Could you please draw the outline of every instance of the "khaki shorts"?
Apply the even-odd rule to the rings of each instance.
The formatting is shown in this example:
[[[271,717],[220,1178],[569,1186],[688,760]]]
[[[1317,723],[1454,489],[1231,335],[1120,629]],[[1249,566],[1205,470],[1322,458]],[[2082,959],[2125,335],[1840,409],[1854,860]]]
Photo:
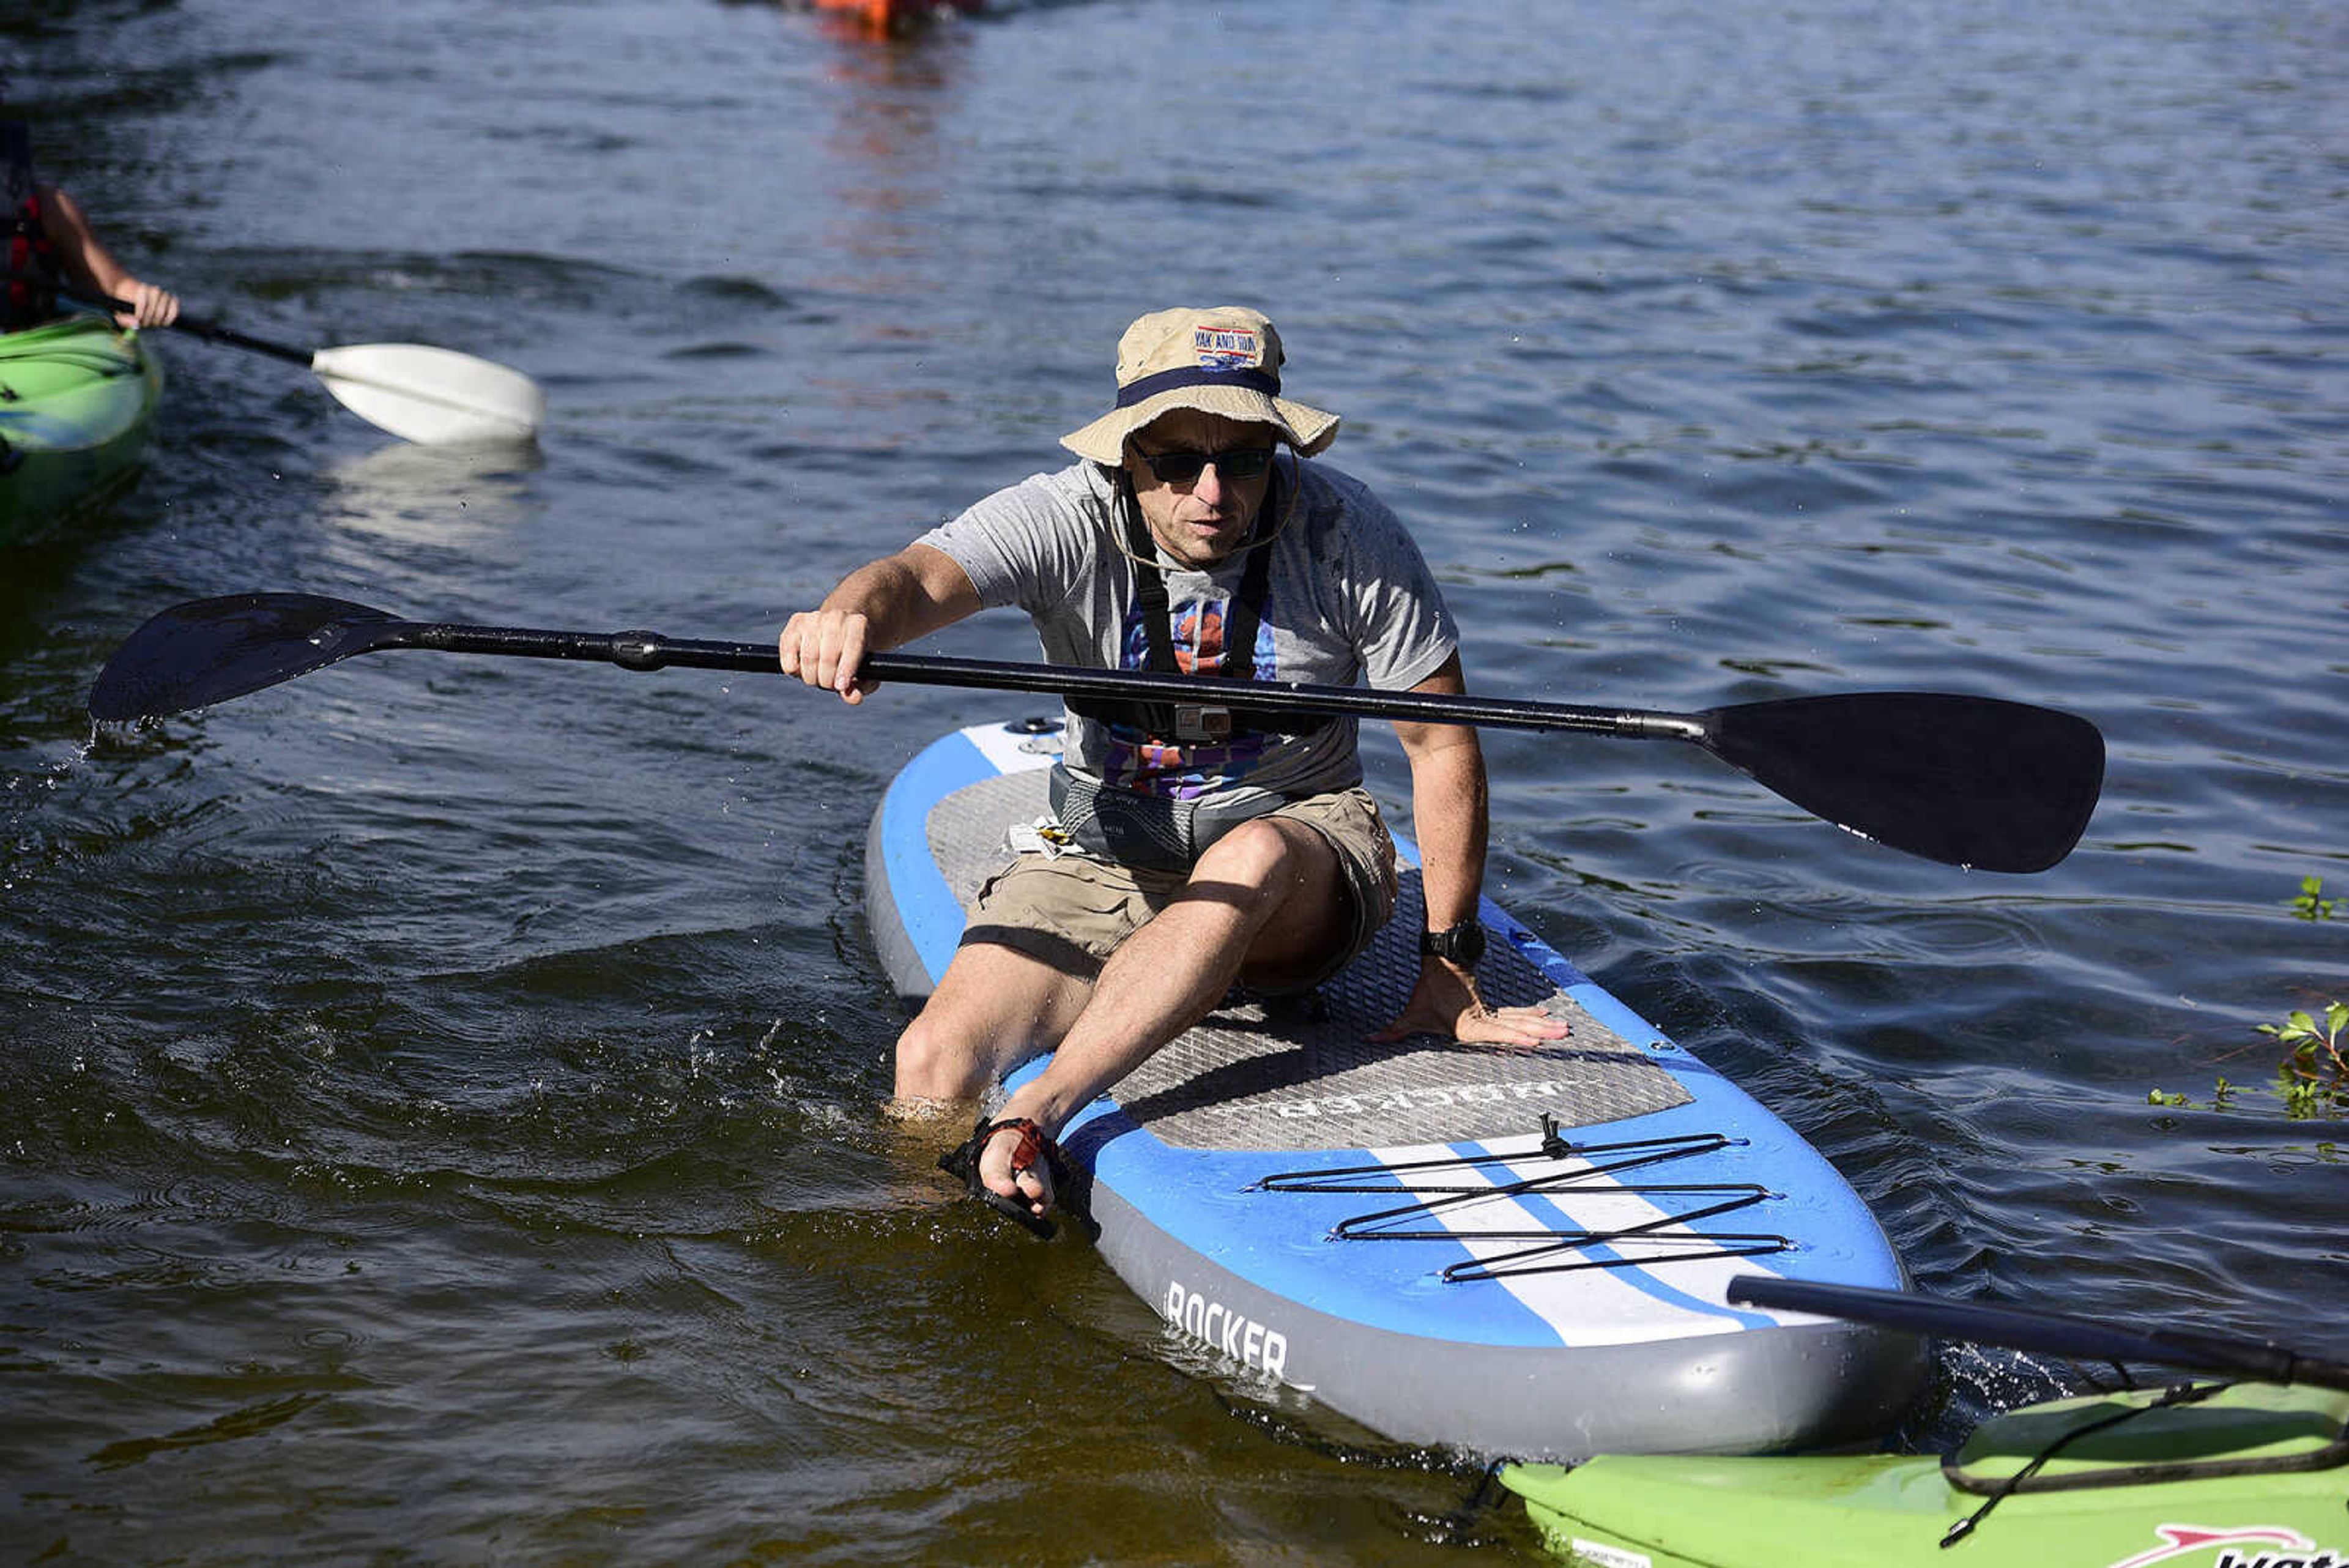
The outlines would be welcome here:
[[[1188,881],[1185,873],[1141,870],[1083,855],[1022,854],[984,885],[961,942],[999,944],[1038,959],[1062,971],[1090,979],[1127,937],[1170,903]],[[1322,962],[1279,989],[1307,991],[1333,976],[1366,947],[1392,913],[1397,887],[1393,841],[1370,793],[1360,787],[1289,801],[1268,815],[1298,821],[1318,831],[1336,851],[1349,916],[1347,938]]]

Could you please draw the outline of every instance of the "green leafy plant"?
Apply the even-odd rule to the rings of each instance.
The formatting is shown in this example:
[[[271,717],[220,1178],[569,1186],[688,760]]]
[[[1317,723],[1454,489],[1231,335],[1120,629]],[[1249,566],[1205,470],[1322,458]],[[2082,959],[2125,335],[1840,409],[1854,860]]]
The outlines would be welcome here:
[[[2282,1023],[2257,1025],[2257,1031],[2272,1036],[2293,1050],[2293,1060],[2312,1067],[2321,1062],[2337,1078],[2349,1078],[2349,1060],[2344,1060],[2341,1041],[2342,1033],[2349,1027],[2349,1004],[2335,1000],[2325,1007],[2322,1023],[2307,1011],[2294,1011]]]
[[[2335,999],[2317,1012],[2294,1009],[2279,1023],[2255,1024],[2256,1032],[2269,1036],[2287,1050],[2277,1069],[2276,1086],[2287,1116],[2300,1118],[2349,1111],[2349,1004]],[[2333,919],[2339,899],[2323,897],[2322,878],[2313,875],[2302,878],[2300,895],[2287,904],[2298,918],[2313,921]],[[2208,1109],[2230,1110],[2241,1087],[2220,1076]],[[2195,1104],[2186,1094],[2157,1089],[2148,1092],[2148,1104],[2168,1108],[2190,1108]]]
[[[2336,1000],[2327,1005],[2320,1017],[2305,1011],[2293,1011],[2280,1023],[2256,1025],[2257,1032],[2270,1035],[2288,1049],[2279,1069],[2278,1086],[2291,1116],[2308,1116],[2336,1107],[2349,1107],[2349,1059],[2344,1059],[2343,1035],[2349,1028],[2349,1004]]]

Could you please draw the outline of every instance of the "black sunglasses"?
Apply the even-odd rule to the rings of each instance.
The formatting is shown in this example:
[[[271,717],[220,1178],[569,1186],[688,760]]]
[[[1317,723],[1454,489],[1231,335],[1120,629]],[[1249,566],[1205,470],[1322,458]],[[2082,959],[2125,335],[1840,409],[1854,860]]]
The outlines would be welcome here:
[[[1275,456],[1273,447],[1240,447],[1215,452],[1175,451],[1158,453],[1137,452],[1159,481],[1172,484],[1195,483],[1205,467],[1212,462],[1221,477],[1227,480],[1250,479],[1267,472]]]

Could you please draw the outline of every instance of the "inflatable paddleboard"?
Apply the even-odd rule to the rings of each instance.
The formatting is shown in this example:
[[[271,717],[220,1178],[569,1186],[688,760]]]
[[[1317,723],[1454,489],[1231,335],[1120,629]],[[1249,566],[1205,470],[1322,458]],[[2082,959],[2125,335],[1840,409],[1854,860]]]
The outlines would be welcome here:
[[[1525,1459],[1633,1453],[1769,1451],[1857,1440],[1884,1430],[1916,1388],[1925,1366],[1914,1339],[1861,1324],[1726,1304],[1725,1282],[1742,1272],[1899,1289],[1904,1273],[1875,1219],[1826,1159],[1756,1102],[1672,1043],[1487,899],[1480,913],[1491,937],[1477,978],[1493,1005],[1542,1004],[1571,1023],[1570,1036],[1540,1050],[1466,1045],[1426,1036],[1384,1045],[1364,1040],[1398,1012],[1416,979],[1422,911],[1415,852],[1409,844],[1396,916],[1370,950],[1311,998],[1263,1001],[1236,995],[1073,1118],[1061,1137],[1079,1177],[1059,1199],[1113,1270],[1181,1335],[1393,1439]],[[978,887],[1008,860],[1007,831],[1047,814],[1046,772],[1059,753],[1057,720],[967,727],[930,744],[895,778],[874,816],[867,851],[867,920],[885,971],[909,1002],[928,996],[952,956]]]

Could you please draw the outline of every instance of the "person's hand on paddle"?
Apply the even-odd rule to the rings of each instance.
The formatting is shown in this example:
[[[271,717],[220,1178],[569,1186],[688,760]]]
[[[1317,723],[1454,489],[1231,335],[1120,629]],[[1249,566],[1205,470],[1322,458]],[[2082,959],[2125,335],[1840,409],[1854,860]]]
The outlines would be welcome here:
[[[848,704],[858,704],[882,683],[861,673],[867,655],[896,648],[977,612],[982,607],[979,595],[962,568],[944,552],[917,543],[895,556],[873,562],[844,577],[817,608],[792,615],[777,639],[782,672],[811,686],[834,691]]]
[[[844,702],[854,705],[877,687],[878,683],[857,676],[869,645],[870,627],[865,614],[833,608],[794,613],[778,638],[781,672],[808,685],[837,692]]]
[[[1391,1024],[1367,1036],[1374,1044],[1392,1043],[1417,1033],[1433,1033],[1462,1043],[1494,1044],[1534,1047],[1568,1036],[1569,1024],[1538,1006],[1490,1007],[1481,997],[1471,971],[1445,961],[1430,959],[1423,962],[1419,980],[1407,1003]]]
[[[125,278],[109,291],[129,308],[115,312],[116,323],[125,328],[154,328],[171,326],[180,316],[181,303],[175,295],[159,286],[134,279]]]

